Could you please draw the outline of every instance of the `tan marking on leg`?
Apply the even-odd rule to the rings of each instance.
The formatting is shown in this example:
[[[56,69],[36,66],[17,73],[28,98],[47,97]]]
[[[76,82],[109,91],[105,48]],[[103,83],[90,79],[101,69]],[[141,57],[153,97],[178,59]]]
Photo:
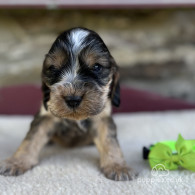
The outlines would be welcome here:
[[[121,150],[116,137],[116,127],[111,117],[105,117],[98,120],[96,122],[97,133],[95,136],[94,141],[97,147],[100,154],[100,166],[103,172],[107,178],[114,180],[120,181],[133,179],[135,177],[135,173],[129,168],[127,167]]]
[[[123,156],[123,155],[119,146],[118,143],[116,136],[116,129],[109,129],[107,120],[110,120],[107,118],[103,118],[99,123],[97,128],[97,135],[94,140],[100,153],[100,166],[103,167],[108,165],[114,161],[115,163],[124,164],[125,164],[125,162]]]
[[[6,160],[0,163],[0,174],[6,175],[9,176],[14,175],[18,175],[22,174],[37,164],[38,162],[39,155],[41,150],[44,146],[49,140],[51,135],[54,130],[55,122],[56,118],[53,118],[49,116],[36,116],[32,123],[31,122],[31,127],[25,138],[17,150],[13,155],[13,156]]]

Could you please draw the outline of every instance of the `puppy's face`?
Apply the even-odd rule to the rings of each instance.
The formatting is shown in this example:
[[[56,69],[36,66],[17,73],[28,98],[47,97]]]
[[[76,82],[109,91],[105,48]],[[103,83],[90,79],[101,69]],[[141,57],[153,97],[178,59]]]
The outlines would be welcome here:
[[[118,106],[120,101],[119,96],[118,84],[118,73],[116,64],[114,61],[102,39],[95,32],[81,28],[76,28],[63,32],[54,42],[44,61],[42,75],[44,98],[45,107],[49,109],[51,113],[58,117],[80,120],[99,114],[104,108],[107,101],[112,100],[114,105]]]

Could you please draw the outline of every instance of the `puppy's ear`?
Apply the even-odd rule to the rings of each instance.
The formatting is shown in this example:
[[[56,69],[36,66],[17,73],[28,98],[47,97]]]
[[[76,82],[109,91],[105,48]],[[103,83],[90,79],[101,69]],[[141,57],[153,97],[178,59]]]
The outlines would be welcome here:
[[[42,86],[43,100],[43,104],[46,110],[48,110],[47,103],[49,101],[50,97],[50,90],[48,86],[43,82],[42,81]]]
[[[119,77],[119,69],[114,59],[111,56],[110,61],[110,62],[112,65],[113,72],[112,81],[110,88],[110,95],[112,103],[112,105],[117,106],[115,107],[119,107],[120,105],[120,92]]]

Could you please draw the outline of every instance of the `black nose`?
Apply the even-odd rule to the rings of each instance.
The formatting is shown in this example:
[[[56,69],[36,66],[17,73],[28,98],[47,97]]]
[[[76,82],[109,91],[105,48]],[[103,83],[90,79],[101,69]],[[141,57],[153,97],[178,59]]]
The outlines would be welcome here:
[[[82,99],[82,97],[80,96],[66,96],[65,99],[66,104],[71,108],[75,108],[78,107]]]

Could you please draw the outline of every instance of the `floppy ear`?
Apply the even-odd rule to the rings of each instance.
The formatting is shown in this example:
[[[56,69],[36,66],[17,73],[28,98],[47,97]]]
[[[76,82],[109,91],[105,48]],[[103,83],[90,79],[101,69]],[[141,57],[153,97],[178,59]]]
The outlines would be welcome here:
[[[50,90],[48,86],[43,82],[42,81],[42,86],[43,100],[43,104],[46,110],[48,110],[47,103],[49,101],[50,97]]]
[[[113,67],[113,71],[112,82],[110,88],[110,95],[112,103],[112,105],[116,106],[117,107],[121,106],[120,105],[120,92],[119,77],[119,69],[116,63],[112,57],[111,58],[111,63]]]

